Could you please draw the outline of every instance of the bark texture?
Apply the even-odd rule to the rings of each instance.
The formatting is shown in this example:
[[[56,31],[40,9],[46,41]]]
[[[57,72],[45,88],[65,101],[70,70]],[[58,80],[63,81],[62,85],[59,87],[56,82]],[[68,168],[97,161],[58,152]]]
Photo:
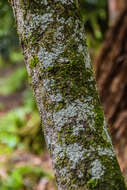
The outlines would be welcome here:
[[[126,2],[126,0],[108,0],[109,8],[109,19],[110,25],[111,25],[115,24],[116,20],[119,16],[122,11],[122,10],[125,6]]]
[[[80,14],[78,9],[79,5],[77,1],[73,0],[12,0],[11,2],[17,22],[17,26],[26,62],[26,65],[30,80],[33,88],[44,129],[45,136],[48,148],[52,158],[53,166],[59,190],[112,190],[122,190],[126,189],[112,146],[108,133],[102,110],[99,101],[95,81],[94,79],[84,35],[84,29],[81,21]]]
[[[117,148],[121,156],[122,155],[123,156],[125,149],[126,144],[127,146],[127,99],[126,101],[127,93],[127,36],[126,38],[127,32],[127,5],[125,5],[125,9],[123,11],[121,15],[118,19],[116,23],[110,30],[108,33],[100,54],[98,58],[97,59],[95,67],[96,67],[96,77],[100,94],[101,101],[104,107],[104,111],[111,130],[112,140],[113,138],[113,143]],[[124,162],[124,168],[126,169],[127,162],[126,159],[122,158],[122,166]]]

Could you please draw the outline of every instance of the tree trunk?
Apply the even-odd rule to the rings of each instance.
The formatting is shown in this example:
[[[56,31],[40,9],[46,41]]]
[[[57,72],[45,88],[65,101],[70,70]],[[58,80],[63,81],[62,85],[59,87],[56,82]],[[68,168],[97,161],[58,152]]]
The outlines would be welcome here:
[[[110,25],[114,25],[114,24],[119,16],[121,12],[125,5],[125,1],[127,0],[108,0],[109,8],[109,21]]]
[[[17,22],[17,26],[26,62],[26,65],[29,76],[34,92],[44,130],[47,145],[52,158],[53,166],[59,190],[86,190],[90,189],[109,190],[122,190],[126,189],[111,143],[106,126],[102,110],[99,101],[88,52],[85,41],[83,25],[80,18],[80,14],[78,9],[79,5],[77,1],[73,0],[20,0],[12,0],[11,2]]]
[[[127,37],[126,39],[127,31],[127,6],[125,6],[125,8],[121,15],[114,26],[113,27],[108,33],[107,37],[105,41],[100,54],[98,58],[97,59],[95,67],[96,67],[96,77],[100,94],[101,101],[104,107],[104,111],[108,122],[111,129],[111,134],[113,139],[113,143],[117,146],[119,153],[123,156],[125,150],[125,146],[127,145],[127,100],[127,47]],[[127,170],[127,162],[126,158],[122,158],[122,164]]]

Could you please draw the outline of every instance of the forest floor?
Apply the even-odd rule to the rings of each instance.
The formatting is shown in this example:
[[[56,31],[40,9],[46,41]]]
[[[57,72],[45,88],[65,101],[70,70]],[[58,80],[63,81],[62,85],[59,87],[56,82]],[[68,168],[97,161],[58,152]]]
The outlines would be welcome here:
[[[8,149],[13,140],[8,143],[4,142],[3,142],[6,137],[6,133],[8,133],[8,129],[3,133],[2,129],[0,128],[2,132],[4,138],[0,139],[0,186],[2,183],[1,190],[4,189],[11,190],[9,189],[18,190],[30,190],[28,189],[37,190],[55,190],[55,182],[52,167],[51,160],[48,153],[46,149],[45,149],[40,153],[39,154],[27,148],[27,150],[24,148],[26,145],[19,147],[16,146],[11,149]],[[17,91],[13,92],[9,94],[0,93],[0,120],[6,120],[5,124],[8,119],[8,114],[12,112],[14,110],[23,106],[24,97],[24,93],[27,89],[26,88],[28,87],[22,88],[21,86],[21,89]],[[12,74],[13,74],[14,71],[12,67],[3,67],[0,71],[0,82],[5,79]],[[34,172],[35,169],[38,172]],[[8,82],[10,79],[8,77]],[[24,142],[21,144],[25,144]]]
[[[37,155],[33,153],[25,151],[26,150],[20,149],[14,149],[9,155],[7,154],[0,154],[0,166],[3,166],[1,167],[0,168],[0,177],[3,181],[7,179],[8,177],[8,171],[10,168],[11,166],[11,170],[13,173],[14,168],[18,168],[18,167],[30,165],[34,167],[35,166],[40,168],[47,173],[48,173],[51,175],[51,179],[49,180],[46,176],[42,176],[39,180],[37,178],[37,180],[34,184],[33,190],[55,190],[54,183],[54,179],[52,167],[51,160],[47,151],[43,152],[41,155]],[[22,92],[16,92],[16,93],[6,96],[0,95],[0,103],[1,101],[4,105],[3,109],[0,110],[0,118],[1,118],[7,114],[7,112],[11,111],[13,109],[22,105]],[[31,183],[31,179],[27,179],[29,180],[24,183]],[[28,190],[30,185],[26,185],[28,186],[24,189]]]

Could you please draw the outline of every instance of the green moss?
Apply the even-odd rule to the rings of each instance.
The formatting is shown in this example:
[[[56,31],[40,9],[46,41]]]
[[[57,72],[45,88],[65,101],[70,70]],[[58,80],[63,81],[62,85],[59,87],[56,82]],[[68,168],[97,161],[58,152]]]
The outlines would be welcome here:
[[[57,135],[58,141],[59,142],[61,142],[61,134],[62,133],[58,132],[58,137]]]
[[[101,128],[102,128],[102,127],[104,124],[104,116],[101,105],[100,104],[99,100],[98,100],[94,107],[94,110],[93,110],[96,116],[95,121],[95,128],[99,128],[97,127]]]
[[[72,144],[76,142],[77,140],[76,136],[72,135],[73,131],[72,133],[72,128],[73,127],[69,126],[65,129],[64,128],[62,129],[61,130],[58,134],[58,142],[61,144]]]
[[[37,1],[31,0],[33,1],[29,0],[20,0],[20,6],[27,11],[28,10],[32,12],[30,13],[34,13],[38,12],[39,14],[43,14],[44,10],[43,12],[43,6],[41,5],[40,7],[41,1]]]
[[[83,58],[81,58],[79,57],[78,59],[70,61],[69,63],[58,65],[56,65],[52,67],[48,67],[46,71],[50,77],[54,79],[55,81],[54,86],[52,87],[52,91],[53,89],[55,91],[57,88],[61,94],[65,97],[70,94],[73,98],[74,99],[80,98],[82,96],[87,95],[93,93],[94,88],[93,84],[91,87],[89,80],[91,76],[91,72],[89,69],[85,69]]]
[[[35,68],[39,62],[39,60],[37,56],[33,56],[33,58],[31,59],[29,64],[31,69]]]
[[[110,189],[113,190],[125,189],[124,179],[123,178],[120,171],[120,167],[119,166],[116,158],[115,157],[111,158],[110,159],[108,155],[102,155],[104,156],[100,156],[99,160],[100,160],[103,166],[104,167],[106,168],[106,172],[104,174],[103,178],[100,180],[103,180],[103,183],[108,184],[110,184]],[[116,183],[113,183],[112,179],[114,179],[114,182]]]
[[[61,103],[57,104],[59,105],[55,105],[55,111],[58,111],[62,109],[63,108],[63,104]]]
[[[62,168],[66,168],[66,167],[69,162],[69,160],[66,155],[66,151],[64,152],[63,153],[62,159],[61,156],[58,155],[56,158],[56,161],[59,168],[60,166],[60,170]],[[61,168],[61,166],[62,166],[62,167]]]
[[[87,187],[91,190],[95,189],[95,187],[96,187],[98,183],[98,179],[90,179],[87,183]]]

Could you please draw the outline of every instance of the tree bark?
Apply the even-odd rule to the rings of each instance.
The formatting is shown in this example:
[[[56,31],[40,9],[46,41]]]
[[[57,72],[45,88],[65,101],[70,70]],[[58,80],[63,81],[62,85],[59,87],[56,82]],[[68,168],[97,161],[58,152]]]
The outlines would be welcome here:
[[[122,11],[122,10],[124,7],[125,5],[125,1],[127,0],[108,0],[109,8],[109,21],[110,25],[114,25],[117,19]]]
[[[26,62],[26,66],[33,89],[40,114],[41,120],[44,127],[44,131],[47,144],[52,160],[54,170],[59,190],[92,190],[96,189],[103,190],[122,190],[126,189],[112,146],[100,104],[91,66],[88,52],[84,35],[84,29],[81,21],[78,2],[74,0],[11,0],[12,5],[17,22],[18,33],[21,41]]]
[[[127,163],[126,158],[124,159],[125,146],[127,145],[127,129],[126,131],[127,125],[127,99],[126,101],[127,93],[127,40],[126,36],[127,32],[127,6],[126,4],[125,8],[115,24],[108,32],[107,36],[100,53],[95,63],[97,64],[95,65],[96,71],[96,77],[98,85],[101,101],[103,105],[105,115],[111,130],[112,140],[113,138],[113,143],[116,147],[120,156],[120,161],[122,158],[122,165],[125,166],[121,168],[127,170]]]

